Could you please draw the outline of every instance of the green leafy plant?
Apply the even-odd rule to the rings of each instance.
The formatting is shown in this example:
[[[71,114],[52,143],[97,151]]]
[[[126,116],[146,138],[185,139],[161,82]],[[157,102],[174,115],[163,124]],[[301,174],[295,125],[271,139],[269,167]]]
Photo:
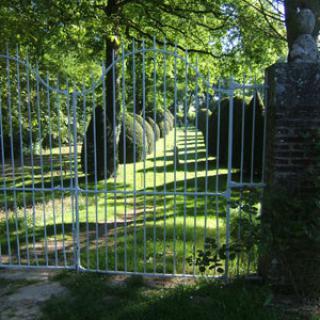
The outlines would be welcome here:
[[[206,238],[205,244],[204,246],[204,250],[198,250],[197,253],[197,257],[189,256],[187,260],[190,266],[194,264],[198,267],[200,272],[202,273],[206,272],[207,268],[209,270],[214,270],[218,272],[219,273],[224,273],[224,269],[222,267],[222,259],[220,255],[221,252],[222,254],[222,248],[220,249],[219,250],[218,245],[215,239],[211,238]]]
[[[197,256],[188,256],[188,261],[189,265],[196,265],[201,273],[205,273],[209,271],[214,271],[222,275],[225,271],[223,266],[226,260],[233,261],[242,254],[247,254],[260,244],[261,237],[260,228],[260,217],[258,214],[257,204],[261,198],[261,191],[254,189],[241,190],[238,200],[232,202],[231,207],[236,211],[241,212],[241,215],[236,218],[232,219],[230,227],[231,231],[229,243],[220,244],[213,238],[206,238],[203,250],[197,250]]]

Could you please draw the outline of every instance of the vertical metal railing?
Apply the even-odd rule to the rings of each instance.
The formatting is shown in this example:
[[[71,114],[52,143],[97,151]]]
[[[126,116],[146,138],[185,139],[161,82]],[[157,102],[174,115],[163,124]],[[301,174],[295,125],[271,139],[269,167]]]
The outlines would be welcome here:
[[[235,196],[242,202],[246,187],[263,188],[263,178],[266,126],[266,110],[262,121],[257,90],[265,88],[256,83],[250,84],[219,81],[217,87],[211,83],[215,73],[203,77],[198,60],[187,52],[179,54],[177,44],[171,52],[163,40],[160,48],[155,38],[150,49],[143,40],[140,47],[134,41],[128,53],[123,46],[119,55],[113,54],[111,66],[102,65],[100,81],[91,75],[78,86],[58,79],[52,80],[47,73],[43,80],[39,65],[34,69],[16,53],[13,58],[8,51],[0,59],[4,60],[0,82],[0,142],[1,172],[0,191],[2,195],[0,218],[5,234],[0,236],[0,267],[50,267],[112,273],[193,276],[200,274],[197,257],[209,238],[215,238],[217,249],[225,248],[224,277],[252,270],[253,257],[250,252],[244,268],[241,256],[234,263],[230,257],[233,241],[233,220],[237,215],[237,242],[242,240],[242,209],[234,210],[232,202]],[[245,100],[253,96],[251,110]],[[242,100],[240,107],[235,96],[240,93]],[[161,140],[156,136],[161,122]],[[209,276],[218,276],[217,270],[211,270]],[[201,108],[206,110],[202,121],[200,114]],[[15,61],[15,70],[10,67]]]
[[[74,155],[74,195],[75,217],[75,246],[76,244],[75,253],[75,268],[79,271],[81,267],[80,250],[80,228],[79,205],[79,195],[80,195],[78,167],[78,147],[77,143],[78,139],[77,124],[77,105],[78,93],[74,84],[72,95],[72,102],[73,124],[73,133]]]

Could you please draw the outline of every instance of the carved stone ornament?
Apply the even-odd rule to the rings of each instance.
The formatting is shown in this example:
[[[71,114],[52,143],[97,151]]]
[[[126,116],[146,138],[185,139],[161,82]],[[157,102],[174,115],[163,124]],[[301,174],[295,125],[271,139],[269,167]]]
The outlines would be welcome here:
[[[314,31],[316,21],[315,16],[310,9],[302,9],[297,16],[297,21],[298,25],[299,35],[293,44],[290,53],[290,61],[294,63],[319,63],[319,54],[316,42],[312,35],[313,29]]]

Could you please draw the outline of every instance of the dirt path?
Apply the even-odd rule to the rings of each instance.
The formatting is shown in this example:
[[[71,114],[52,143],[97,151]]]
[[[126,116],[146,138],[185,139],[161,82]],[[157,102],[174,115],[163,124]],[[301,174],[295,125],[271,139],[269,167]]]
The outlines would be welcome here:
[[[0,270],[0,320],[19,320],[32,320],[39,319],[40,315],[40,306],[54,295],[60,295],[66,292],[66,289],[57,282],[51,280],[56,273],[57,272],[48,272],[30,271],[26,272],[20,271],[12,271]]]

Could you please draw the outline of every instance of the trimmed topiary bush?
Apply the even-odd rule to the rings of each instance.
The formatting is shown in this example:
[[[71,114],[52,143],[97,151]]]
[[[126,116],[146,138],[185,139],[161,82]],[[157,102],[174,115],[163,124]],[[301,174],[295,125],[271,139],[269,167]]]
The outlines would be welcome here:
[[[157,115],[157,123],[159,126],[160,132],[160,136],[161,138],[168,134],[172,129],[173,127],[173,121],[169,113],[167,111],[166,115],[164,112],[158,112]]]
[[[185,118],[184,119],[184,115],[181,111],[180,113],[177,113],[176,116],[176,123],[178,127],[180,127],[184,126]]]
[[[226,166],[228,161],[228,148],[229,126],[229,98],[223,98],[220,102],[220,129],[219,133],[220,137],[219,160],[220,166]],[[218,105],[217,109],[213,111],[209,119],[209,129],[207,145],[209,155],[216,157],[218,152],[217,148],[218,126],[219,116]],[[242,98],[234,97],[234,110],[233,127],[234,137],[233,145],[235,146],[237,143],[237,139],[240,138],[240,144],[241,142],[241,127],[239,127],[241,116],[243,103],[245,103]],[[233,164],[235,167],[235,158],[233,160]],[[236,153],[233,152],[233,158],[234,158]]]
[[[251,167],[251,155],[253,128],[253,122],[254,104],[255,106],[255,114],[254,137],[254,152],[253,165],[254,173],[261,173],[262,169],[263,151],[264,127],[264,112],[263,114],[264,107],[263,102],[258,92],[251,100],[249,103],[248,108],[249,111],[247,116],[246,123],[248,125],[245,132],[245,136],[246,146],[244,151],[246,156],[245,157],[245,162],[247,165],[246,169],[249,170]]]
[[[208,131],[208,135],[209,137],[209,121],[211,114],[212,114],[210,110],[204,109],[200,109],[198,112],[198,129],[203,135],[205,143],[206,143],[206,139],[207,131]],[[207,123],[208,125],[208,130],[207,129]]]
[[[153,129],[152,128],[148,122],[146,120],[144,121],[143,117],[139,115],[136,115],[136,122],[137,122],[141,125],[142,129],[145,129],[145,132],[142,134],[145,134],[146,140],[146,153],[149,154],[153,152],[154,150],[154,142],[155,138]]]
[[[165,121],[163,118],[162,120],[158,122],[159,127],[160,131],[160,137],[162,138],[167,135],[170,131],[171,130],[170,127],[170,123],[166,122]]]
[[[189,126],[195,126],[195,116],[196,116],[195,112],[189,112],[187,115],[187,122]]]
[[[21,154],[20,143],[20,139],[19,134],[15,133],[13,133],[12,139],[9,134],[4,134],[2,138],[4,147],[2,151],[1,138],[0,141],[0,157],[2,157],[2,152],[5,159],[9,159],[11,163],[13,157],[15,161],[20,161]],[[12,150],[11,147],[11,143],[13,144],[13,148]],[[11,152],[13,150],[13,155],[12,152]]]
[[[92,176],[96,175],[98,179],[109,178],[117,170],[114,160],[117,162],[117,150],[114,151],[114,136],[116,140],[118,135],[118,130],[121,130],[117,125],[116,130],[116,138],[114,134],[113,126],[105,115],[102,107],[98,105],[95,109],[95,117],[92,117],[87,128],[83,141],[81,152],[81,166],[84,173]],[[107,131],[104,133],[104,128]],[[104,125],[104,118],[106,122]]]
[[[149,123],[151,127],[154,132],[155,138],[156,136],[156,141],[160,139],[160,130],[158,124],[154,122],[153,118],[149,117],[146,117],[147,122]]]
[[[43,138],[41,142],[41,146],[46,149],[50,148],[50,144],[51,142],[51,147],[54,148],[59,146],[59,137],[56,133],[52,133],[51,136],[48,132]]]
[[[243,158],[243,168],[246,172],[250,172],[251,168],[251,156],[253,129],[254,101],[256,101],[254,135],[254,172],[256,173],[261,172],[262,162],[263,132],[263,105],[259,95],[255,96],[248,105],[241,97],[234,97],[233,124],[233,149],[232,166],[239,169],[241,165],[241,160],[243,112],[243,107],[245,110],[244,133]],[[220,137],[219,160],[220,166],[227,166],[228,160],[229,119],[229,98],[225,98],[221,100],[220,107]],[[217,156],[218,110],[214,110],[209,119],[209,131],[207,145],[209,155],[213,156]]]
[[[166,110],[165,113],[167,119],[169,120],[172,125],[171,124],[171,129],[175,128],[174,127],[174,116],[171,112],[170,110]]]
[[[119,159],[120,163],[133,163],[134,161],[138,162],[143,160],[143,155],[144,157],[143,150],[143,128],[137,120],[139,116],[136,115],[136,121],[134,121],[134,115],[126,112],[125,117],[125,131],[122,123],[122,128],[119,143]],[[125,135],[126,157],[124,160],[124,133]],[[134,155],[134,149],[135,151],[135,158]]]

